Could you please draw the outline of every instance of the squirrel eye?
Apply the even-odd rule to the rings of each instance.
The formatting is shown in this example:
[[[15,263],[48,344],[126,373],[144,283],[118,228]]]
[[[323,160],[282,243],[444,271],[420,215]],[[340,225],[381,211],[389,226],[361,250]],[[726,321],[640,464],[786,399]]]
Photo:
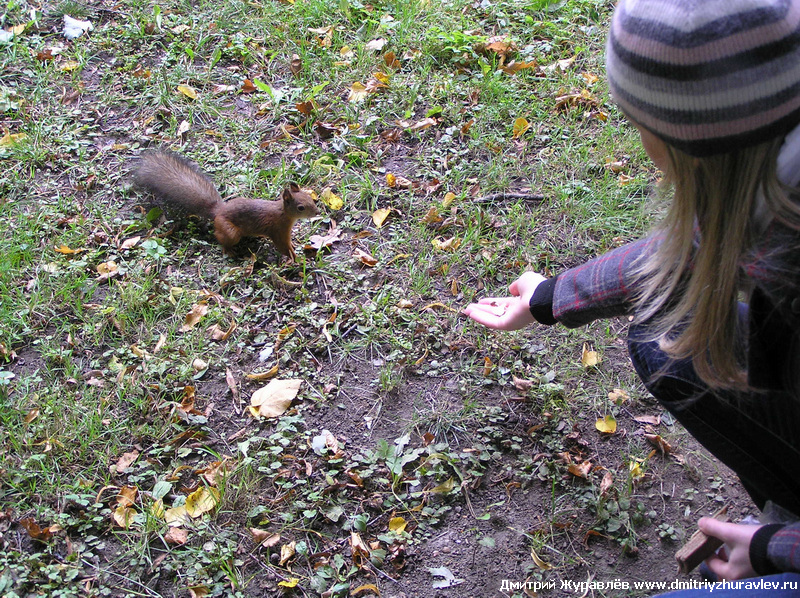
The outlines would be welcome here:
[[[298,211],[302,211],[301,212],[305,210],[305,207],[303,206],[298,206]]]

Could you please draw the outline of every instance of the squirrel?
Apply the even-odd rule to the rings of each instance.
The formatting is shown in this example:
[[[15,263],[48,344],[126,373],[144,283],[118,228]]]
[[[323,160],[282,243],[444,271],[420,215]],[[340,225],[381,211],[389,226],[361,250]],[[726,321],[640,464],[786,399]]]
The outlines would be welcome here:
[[[279,252],[295,262],[296,256],[290,237],[295,220],[317,216],[318,212],[314,199],[295,183],[290,183],[279,200],[269,201],[239,197],[223,201],[213,182],[195,163],[172,152],[161,150],[150,150],[141,154],[141,161],[133,176],[134,185],[149,192],[166,207],[190,215],[202,217],[213,221],[215,236],[227,255],[232,255],[234,246],[245,236],[269,237]]]

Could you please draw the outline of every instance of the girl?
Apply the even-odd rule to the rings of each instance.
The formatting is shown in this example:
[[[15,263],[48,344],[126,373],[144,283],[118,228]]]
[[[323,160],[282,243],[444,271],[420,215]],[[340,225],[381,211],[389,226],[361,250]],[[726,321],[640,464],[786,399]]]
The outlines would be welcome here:
[[[646,152],[662,172],[673,197],[667,215],[651,235],[548,279],[528,271],[510,285],[510,297],[483,299],[463,310],[470,318],[493,329],[516,330],[534,322],[576,327],[600,318],[633,314],[628,346],[633,365],[649,390],[705,447],[736,472],[759,509],[770,503],[800,515],[800,226],[800,0],[621,0],[615,11],[606,50],[607,73],[613,98],[639,132]],[[703,517],[698,524],[703,531],[726,542],[728,549],[709,559],[708,566],[719,578],[731,580],[758,575],[800,571],[800,524],[755,525],[727,524]]]

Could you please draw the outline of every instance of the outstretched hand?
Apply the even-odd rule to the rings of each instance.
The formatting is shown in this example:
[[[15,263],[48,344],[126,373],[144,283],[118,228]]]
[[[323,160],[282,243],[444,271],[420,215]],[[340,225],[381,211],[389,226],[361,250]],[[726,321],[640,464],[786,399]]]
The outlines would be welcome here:
[[[726,546],[717,553],[706,560],[709,569],[718,576],[720,580],[734,580],[752,577],[757,575],[752,566],[749,555],[750,545],[753,536],[760,526],[756,525],[730,523],[719,521],[713,518],[706,517],[699,519],[698,526],[706,535],[715,537],[725,542]]]
[[[535,322],[529,307],[531,297],[540,283],[547,279],[543,276],[533,272],[525,272],[518,279],[511,283],[509,290],[512,297],[493,297],[481,299],[478,303],[472,303],[461,312],[479,323],[491,328],[502,330],[517,330]]]

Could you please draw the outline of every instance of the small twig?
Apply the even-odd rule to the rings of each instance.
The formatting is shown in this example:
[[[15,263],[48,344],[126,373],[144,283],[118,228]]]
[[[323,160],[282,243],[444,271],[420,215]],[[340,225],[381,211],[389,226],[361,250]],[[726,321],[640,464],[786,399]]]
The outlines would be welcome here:
[[[500,192],[478,197],[471,200],[472,203],[489,202],[507,199],[524,199],[537,202],[545,199],[544,195],[531,193],[509,192]]]

